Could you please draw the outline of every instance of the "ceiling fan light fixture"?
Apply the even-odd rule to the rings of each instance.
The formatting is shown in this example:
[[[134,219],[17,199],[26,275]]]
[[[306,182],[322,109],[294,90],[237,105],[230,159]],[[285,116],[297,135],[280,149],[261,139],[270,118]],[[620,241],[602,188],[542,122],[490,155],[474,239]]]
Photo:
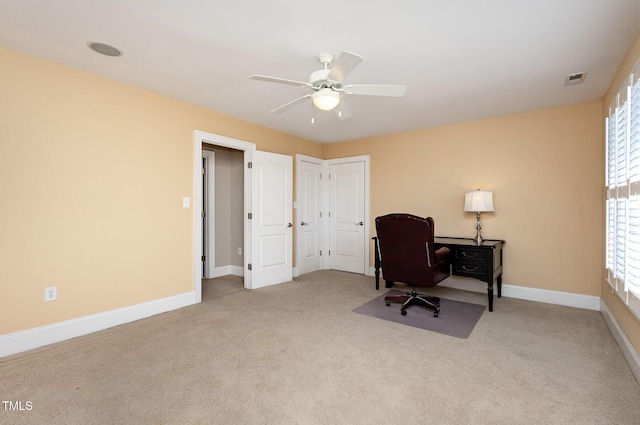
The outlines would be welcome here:
[[[319,109],[326,111],[334,109],[340,102],[340,93],[327,88],[323,88],[312,95],[311,97],[314,105]]]

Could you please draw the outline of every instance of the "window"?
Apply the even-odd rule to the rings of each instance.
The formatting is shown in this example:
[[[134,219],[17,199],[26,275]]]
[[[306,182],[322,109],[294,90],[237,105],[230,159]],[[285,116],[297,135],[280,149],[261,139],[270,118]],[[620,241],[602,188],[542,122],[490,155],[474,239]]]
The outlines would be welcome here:
[[[635,67],[609,108],[606,123],[606,183],[607,194],[606,207],[606,243],[605,258],[608,282],[636,316],[640,320],[640,63]]]

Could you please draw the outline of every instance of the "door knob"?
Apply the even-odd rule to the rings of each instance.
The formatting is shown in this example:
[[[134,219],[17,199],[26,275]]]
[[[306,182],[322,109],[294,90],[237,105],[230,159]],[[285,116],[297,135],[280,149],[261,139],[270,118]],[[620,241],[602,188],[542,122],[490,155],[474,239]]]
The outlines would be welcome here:
[[[355,224],[358,225],[363,226],[363,222],[361,221],[358,223]]]
[[[287,227],[292,227],[293,226],[292,223],[288,223]]]
[[[308,223],[302,222],[301,221],[301,226],[308,225]]]

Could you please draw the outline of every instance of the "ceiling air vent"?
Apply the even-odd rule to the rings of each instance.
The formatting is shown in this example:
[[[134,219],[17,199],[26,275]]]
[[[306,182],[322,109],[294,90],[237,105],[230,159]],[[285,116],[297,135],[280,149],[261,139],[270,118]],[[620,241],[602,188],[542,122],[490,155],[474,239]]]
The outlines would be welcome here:
[[[579,84],[583,83],[586,77],[586,72],[580,72],[582,73],[577,73],[566,75],[565,80],[565,86],[570,86]]]
[[[110,45],[104,43],[96,42],[90,42],[86,44],[89,48],[96,52],[106,56],[115,57],[121,56],[124,53],[118,49]]]

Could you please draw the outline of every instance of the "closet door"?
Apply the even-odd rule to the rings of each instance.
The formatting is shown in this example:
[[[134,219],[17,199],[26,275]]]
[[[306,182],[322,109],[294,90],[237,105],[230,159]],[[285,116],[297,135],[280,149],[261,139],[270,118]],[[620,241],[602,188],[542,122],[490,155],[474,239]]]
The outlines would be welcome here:
[[[322,269],[321,258],[322,227],[321,218],[322,197],[321,182],[322,160],[311,158],[307,159],[298,159],[296,168],[297,182],[297,254],[298,252],[296,264],[300,275]]]
[[[291,156],[277,154],[259,151],[254,151],[252,157],[251,180],[251,227],[252,231],[251,244],[251,257],[252,289],[284,282],[292,281],[292,187],[293,165]]]
[[[365,163],[361,161],[333,164],[329,165],[329,182],[330,190],[329,209],[330,233],[329,269],[365,274]]]

